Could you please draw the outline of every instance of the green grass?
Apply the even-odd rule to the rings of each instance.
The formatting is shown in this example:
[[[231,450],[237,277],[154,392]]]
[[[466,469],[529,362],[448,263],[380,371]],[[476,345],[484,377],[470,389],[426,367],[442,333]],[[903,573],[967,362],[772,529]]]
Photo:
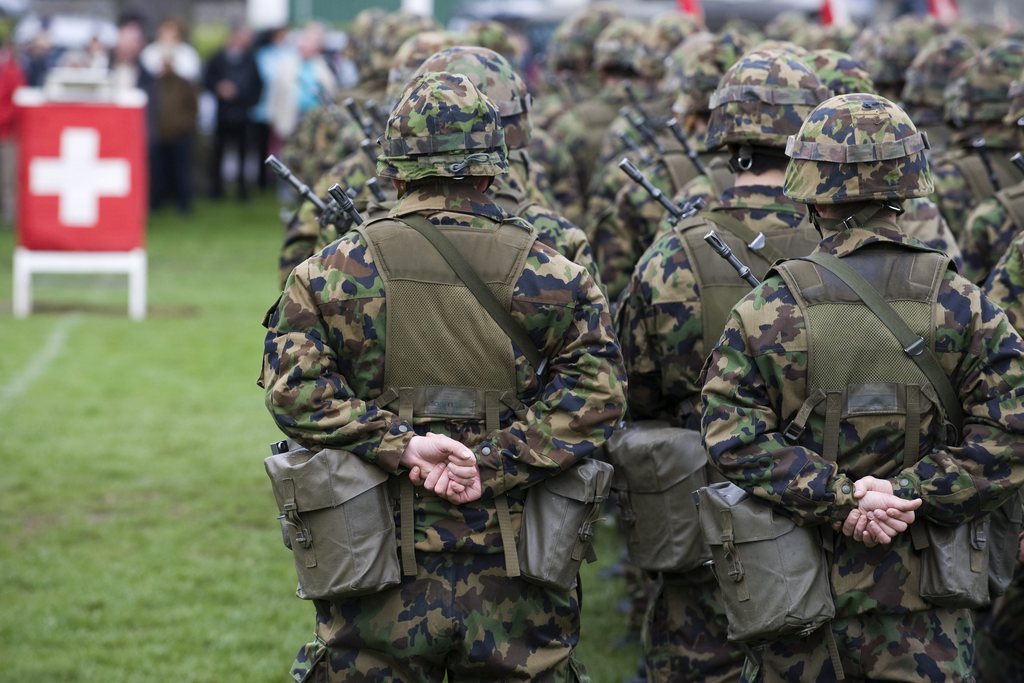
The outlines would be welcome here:
[[[21,395],[0,408],[0,681],[283,681],[297,647],[311,635],[312,607],[293,597],[294,576],[290,556],[280,543],[273,498],[261,462],[276,434],[256,384],[262,348],[261,316],[275,298],[275,263],[280,231],[275,204],[267,197],[249,204],[200,204],[193,219],[160,214],[152,220],[149,236],[151,318],[137,324],[125,316],[126,296],[119,277],[39,277],[36,296],[39,313],[21,322],[9,314],[12,234],[0,231],[0,394],[28,366],[58,326],[70,326],[63,350]],[[613,529],[604,528],[601,562],[585,569],[585,615],[580,655],[598,683],[618,681],[634,672],[637,647],[614,648],[627,620],[615,608],[623,593],[620,581],[598,579],[596,570],[614,560],[617,550]]]

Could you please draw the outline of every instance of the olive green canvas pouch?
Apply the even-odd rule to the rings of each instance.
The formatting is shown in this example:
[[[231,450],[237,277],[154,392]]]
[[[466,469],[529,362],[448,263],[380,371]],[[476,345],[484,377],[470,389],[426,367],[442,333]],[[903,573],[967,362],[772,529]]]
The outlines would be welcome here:
[[[991,522],[989,532],[989,591],[992,598],[1002,595],[1007,591],[1013,579],[1018,564],[1019,536],[1024,525],[1024,491],[1019,490],[1008,500],[991,514]]]
[[[285,544],[293,553],[298,579],[297,596],[304,599],[336,599],[373,593],[398,584],[401,578],[392,508],[387,489],[388,473],[349,452],[327,449],[314,453],[301,447],[266,458],[265,465],[279,509]]]
[[[756,643],[811,633],[835,617],[835,608],[829,584],[828,565],[819,528],[799,526],[732,483],[715,483],[697,491],[699,516],[701,527],[712,554],[715,575],[721,590],[721,598],[728,620],[728,639],[735,642]]]
[[[594,528],[600,514],[600,508],[610,489],[613,467],[607,463],[592,458],[588,458],[561,473],[532,486],[527,492],[517,546],[521,575],[525,579],[559,591],[568,592],[575,584],[578,572],[584,558],[591,562],[596,558],[592,546]]]

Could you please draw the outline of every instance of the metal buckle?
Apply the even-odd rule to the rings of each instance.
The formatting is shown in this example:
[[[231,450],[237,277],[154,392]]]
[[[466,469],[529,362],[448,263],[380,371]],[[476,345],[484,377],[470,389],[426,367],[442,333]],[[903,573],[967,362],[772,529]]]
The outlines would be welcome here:
[[[787,441],[795,443],[800,437],[804,431],[804,427],[797,425],[795,421],[789,423],[783,431],[783,436]]]
[[[914,357],[919,356],[923,353],[925,346],[923,337],[918,337],[914,342],[904,349],[907,354]]]

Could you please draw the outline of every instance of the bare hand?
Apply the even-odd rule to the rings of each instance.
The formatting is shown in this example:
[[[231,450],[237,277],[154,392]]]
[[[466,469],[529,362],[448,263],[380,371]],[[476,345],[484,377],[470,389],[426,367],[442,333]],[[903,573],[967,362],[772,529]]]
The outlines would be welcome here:
[[[849,514],[841,527],[843,534],[863,543],[870,548],[878,543],[889,544],[896,535],[903,532],[915,521],[915,511],[922,503],[922,499],[905,500],[894,495],[892,486],[889,481],[868,476],[854,482],[854,498],[858,500],[858,507]]]
[[[231,80],[220,80],[215,87],[216,91],[220,99],[229,101],[235,99],[238,93],[238,88]]]
[[[462,504],[478,500],[482,494],[482,484],[475,457],[470,451],[468,457],[463,454],[452,454],[444,465],[435,468],[425,480],[424,487],[434,491],[437,495],[446,499],[455,504]]]
[[[466,446],[455,440],[443,435],[430,433],[426,436],[415,436],[411,438],[400,459],[400,464],[409,469],[409,477],[414,485],[423,486],[426,479],[437,466],[447,462],[452,453],[458,454],[462,457],[473,457],[472,453]]]

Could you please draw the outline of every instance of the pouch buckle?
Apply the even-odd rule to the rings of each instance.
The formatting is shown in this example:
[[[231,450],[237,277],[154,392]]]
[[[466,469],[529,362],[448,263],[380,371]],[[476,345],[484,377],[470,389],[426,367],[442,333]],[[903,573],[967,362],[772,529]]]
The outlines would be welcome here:
[[[918,337],[915,341],[903,349],[909,355],[913,357],[919,356],[924,352],[925,345],[923,337]]]

